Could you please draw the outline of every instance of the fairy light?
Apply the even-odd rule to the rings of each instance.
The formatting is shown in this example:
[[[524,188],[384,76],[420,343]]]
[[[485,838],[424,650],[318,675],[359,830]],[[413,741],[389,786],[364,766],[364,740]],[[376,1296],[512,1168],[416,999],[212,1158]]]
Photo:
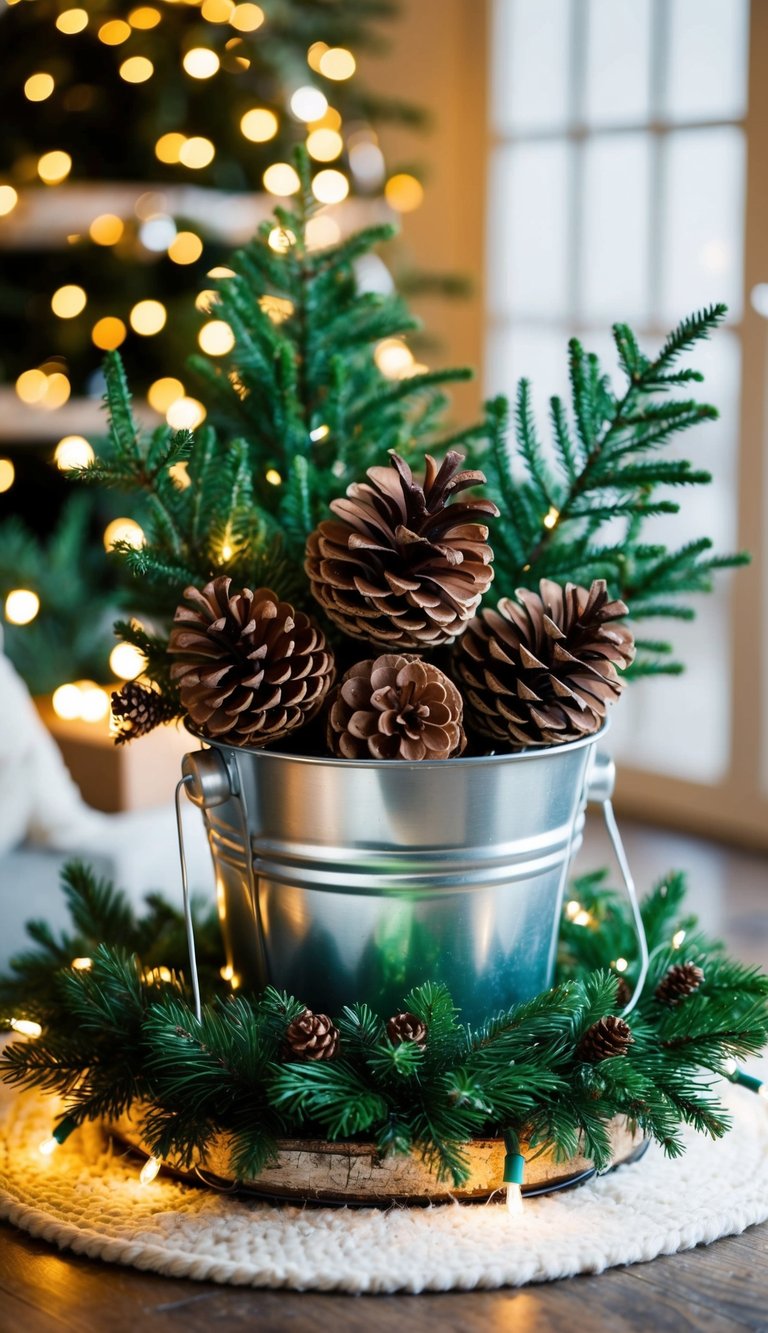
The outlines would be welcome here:
[[[195,306],[196,310],[202,313],[207,314],[211,313],[211,310],[218,300],[219,295],[217,291],[210,289],[204,289],[198,293],[195,299]]]
[[[9,215],[16,206],[18,202],[18,194],[14,187],[8,184],[2,184],[0,187],[0,217]]]
[[[52,706],[55,713],[61,720],[72,721],[80,718],[80,690],[74,683],[65,683],[57,688],[52,695]]]
[[[139,1181],[142,1186],[146,1186],[152,1183],[158,1175],[162,1165],[162,1159],[151,1154],[144,1164],[139,1174]]]
[[[143,336],[152,336],[160,332],[166,323],[167,313],[165,306],[159,301],[149,299],[138,302],[131,310],[129,316],[130,323],[135,332]]]
[[[20,374],[15,383],[15,391],[20,400],[27,405],[32,405],[41,401],[45,394],[47,385],[47,376],[40,369],[30,369]]]
[[[330,432],[330,427],[326,424],[322,424],[310,431],[310,440],[314,443],[320,442],[327,438]]]
[[[506,1152],[504,1161],[503,1182],[506,1186],[506,1205],[508,1216],[519,1216],[523,1213],[522,1185],[524,1178],[525,1159],[519,1150],[519,1145],[516,1135],[508,1130],[504,1135]]]
[[[614,965],[615,969],[618,973],[625,973],[629,965],[627,959],[621,957],[616,960]]]
[[[63,319],[74,318],[82,312],[87,302],[87,296],[85,290],[78,285],[70,284],[61,287],[55,291],[51,299],[51,309],[56,316]]]
[[[145,656],[133,643],[119,643],[112,650],[109,657],[109,663],[110,669],[116,677],[126,681],[133,680],[145,670],[146,664]]]
[[[275,468],[269,468],[264,476],[267,483],[273,486],[278,486],[282,484],[282,476]]]
[[[100,349],[105,351],[114,350],[121,346],[127,335],[127,326],[119,317],[106,316],[98,320],[92,329],[91,336],[93,344]]]
[[[567,919],[573,921],[577,915],[581,912],[582,908],[581,904],[578,900],[574,899],[566,903],[565,912]]]
[[[351,51],[342,47],[329,47],[319,55],[317,64],[318,72],[325,77],[334,81],[343,81],[349,79],[354,74],[356,67],[356,61]]]
[[[294,194],[300,189],[300,179],[295,169],[289,163],[279,162],[271,165],[264,171],[262,179],[265,188],[269,193],[279,197],[286,197]]]
[[[98,39],[106,45],[115,46],[122,44],[131,36],[131,26],[126,22],[119,19],[113,19],[102,24],[98,30]]]
[[[182,460],[172,464],[169,468],[169,476],[180,490],[185,490],[193,484],[188,471],[188,464],[186,460]]]
[[[185,140],[179,151],[179,162],[186,167],[194,170],[203,169],[211,163],[215,156],[215,147],[211,140],[203,136],[193,136]]]
[[[10,623],[20,626],[26,625],[35,619],[40,609],[40,601],[38,596],[34,591],[24,588],[11,590],[5,600],[4,611],[6,620]]]
[[[125,82],[136,84],[145,82],[151,78],[154,72],[154,65],[147,57],[139,56],[132,56],[125,60],[119,67],[119,75]]]
[[[253,108],[244,113],[240,121],[240,130],[244,137],[252,142],[267,142],[276,136],[278,128],[278,118],[272,111],[266,108]]]
[[[323,117],[328,107],[328,99],[322,91],[310,85],[306,85],[297,89],[290,98],[290,108],[292,113],[297,119],[306,123],[318,120]]]
[[[206,410],[202,403],[191,397],[183,396],[172,403],[166,413],[166,422],[173,430],[186,430],[193,431],[205,420]]]
[[[130,517],[117,517],[107,525],[103,535],[103,542],[105,550],[109,552],[114,549],[116,543],[125,543],[134,549],[138,549],[144,544],[144,532],[140,525]]]
[[[188,265],[197,261],[203,253],[203,241],[195,232],[183,231],[178,233],[168,248],[168,257],[175,263],[179,265]]]
[[[85,437],[78,435],[68,435],[61,438],[54,449],[54,462],[60,471],[65,472],[77,468],[88,467],[94,460],[94,452],[92,447]]]
[[[560,515],[559,510],[552,504],[542,521],[544,527],[549,530],[553,530],[557,525]]]
[[[71,965],[72,969],[79,971],[85,971],[90,970],[93,966],[93,961],[91,957],[85,956],[81,956],[73,959]]]
[[[202,18],[206,21],[213,24],[224,24],[228,23],[235,9],[234,0],[203,0],[201,11]]]
[[[110,707],[110,701],[108,693],[94,682],[90,681],[83,681],[78,683],[80,692],[80,716],[85,722],[96,723],[101,721],[108,715]]]
[[[198,334],[198,342],[202,351],[211,356],[220,356],[225,355],[231,351],[235,344],[235,336],[229,324],[222,320],[212,320],[203,325]]]
[[[756,1076],[747,1073],[738,1067],[735,1060],[728,1058],[721,1065],[723,1074],[732,1082],[737,1085],[745,1088],[759,1096],[763,1100],[768,1101],[768,1083]]]
[[[190,77],[200,80],[205,80],[214,76],[220,68],[220,59],[215,51],[206,47],[195,47],[186,52],[182,61],[183,68]]]
[[[414,364],[414,358],[412,352],[402,338],[393,337],[384,339],[378,343],[374,353],[374,361],[381,372],[386,378],[395,379],[407,378],[412,372]]]
[[[56,28],[65,35],[73,35],[82,31],[87,27],[89,19],[88,12],[81,8],[73,8],[60,13],[56,20]]]
[[[582,908],[573,918],[573,924],[574,924],[580,927],[587,927],[594,923],[591,914]]]
[[[672,947],[675,949],[679,949],[684,941],[687,933],[684,929],[680,929],[672,936]]]
[[[289,228],[273,227],[269,234],[268,241],[269,246],[274,252],[282,254],[287,253],[296,241],[295,235]]]
[[[45,392],[40,404],[45,411],[53,411],[64,405],[69,399],[71,391],[70,381],[66,375],[60,372],[54,372],[46,376]]]
[[[257,4],[251,3],[236,4],[229,21],[231,26],[241,32],[254,32],[264,23],[265,17],[263,10]]]
[[[226,266],[218,265],[207,272],[207,277],[215,279],[219,279],[233,277],[235,276],[234,270]]]
[[[424,195],[423,187],[416,177],[408,173],[397,173],[388,179],[385,186],[385,198],[390,207],[396,211],[402,213],[414,211],[421,205]]]
[[[53,76],[45,72],[39,72],[29,76],[24,85],[24,93],[27,99],[33,102],[40,102],[46,100],[54,91],[55,83]]]
[[[160,11],[152,6],[141,6],[129,12],[128,21],[132,28],[140,30],[150,30],[159,24],[161,20],[161,15]]]
[[[225,981],[230,982],[234,974],[234,968],[230,963],[220,968],[220,977]]]
[[[117,244],[122,238],[124,231],[124,223],[117,215],[108,213],[97,216],[90,225],[89,232],[91,240],[96,244],[103,246],[111,246]]]
[[[144,248],[157,253],[167,250],[173,243],[177,235],[176,223],[172,217],[165,213],[157,213],[145,218],[139,230],[139,239]]]
[[[341,154],[344,145],[342,136],[334,129],[323,127],[312,130],[308,137],[306,143],[307,150],[312,158],[317,161],[325,162],[334,160]]]
[[[349,193],[349,182],[346,176],[341,171],[331,168],[326,168],[318,172],[312,181],[312,192],[317,200],[323,204],[337,204],[343,201]]]
[[[175,377],[162,377],[152,383],[148,391],[148,401],[151,407],[157,412],[164,415],[173,402],[185,396],[185,389],[183,383]]]
[[[259,298],[259,306],[274,324],[281,324],[293,314],[294,306],[289,299],[267,294]]]
[[[19,1019],[12,1017],[9,1021],[9,1025],[11,1029],[19,1034],[33,1038],[42,1036],[42,1026],[36,1021],[25,1019]]]
[[[13,462],[7,458],[0,457],[0,494],[7,492],[13,486],[15,478],[15,468]]]
[[[329,48],[328,44],[322,41],[317,41],[310,46],[307,52],[307,65],[316,72],[320,72],[320,62],[323,56],[328,52]]]
[[[155,156],[162,162],[166,164],[178,164],[180,160],[180,153],[187,140],[187,136],[179,132],[167,132],[158,139],[155,145]]]
[[[145,970],[142,976],[142,981],[146,984],[168,984],[174,982],[174,975],[171,969],[164,965],[160,965],[153,968]]]
[[[52,150],[43,154],[38,160],[37,171],[42,182],[47,185],[55,186],[64,181],[71,171],[72,159],[68,153],[62,150]]]

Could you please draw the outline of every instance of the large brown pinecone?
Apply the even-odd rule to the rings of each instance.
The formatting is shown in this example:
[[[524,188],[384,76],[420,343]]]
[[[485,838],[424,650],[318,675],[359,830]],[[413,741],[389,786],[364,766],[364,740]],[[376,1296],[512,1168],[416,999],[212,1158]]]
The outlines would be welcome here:
[[[187,604],[177,607],[168,651],[178,659],[171,668],[171,678],[178,682],[182,705],[201,734],[237,745],[262,746],[277,739],[310,719],[319,709],[332,680],[333,658],[320,628],[304,613],[297,612],[269,589],[231,591],[231,579],[220,575],[201,590],[191,586],[184,591]]]
[[[385,655],[358,663],[347,672],[332,699],[328,714],[327,736],[329,748],[335,755],[349,759],[365,758],[418,760],[427,759],[446,759],[461,752],[466,744],[462,724],[463,702],[459,691],[450,679],[435,666],[411,655]]]
[[[591,1026],[583,1036],[576,1052],[581,1060],[597,1063],[605,1059],[626,1055],[629,1047],[633,1040],[630,1027],[622,1018],[612,1015],[607,1015]]]
[[[479,732],[518,748],[558,745],[598,731],[609,707],[619,696],[624,684],[616,670],[627,666],[634,658],[634,641],[629,627],[615,622],[628,611],[622,601],[610,601],[605,581],[596,579],[588,589],[569,583],[565,587],[542,578],[539,593],[519,588],[516,601],[504,597],[495,610],[483,610],[472,622],[455,649],[455,668],[465,691],[468,717]]]
[[[662,1003],[673,1005],[686,998],[700,987],[704,980],[704,972],[700,967],[689,962],[672,966],[658,984],[655,991],[655,998]]]
[[[316,1061],[333,1059],[337,1053],[339,1042],[339,1032],[327,1015],[314,1013],[306,1008],[303,1013],[288,1026],[285,1036],[286,1055],[290,1058],[296,1058]]]
[[[158,726],[169,722],[178,717],[178,706],[174,699],[167,698],[155,688],[143,685],[133,679],[111,694],[111,711],[115,726],[115,744],[122,744],[147,734]]]
[[[306,566],[313,594],[331,620],[352,637],[401,649],[447,643],[462,633],[491,582],[493,553],[487,542],[488,528],[476,519],[499,514],[494,503],[484,498],[450,503],[460,491],[486,481],[482,471],[460,471],[464,456],[451,450],[439,467],[427,454],[423,485],[414,480],[410,467],[393,451],[390,466],[369,468],[366,482],[349,486],[346,498],[331,502],[335,518],[322,521],[308,540]]]
[[[409,1042],[425,1047],[427,1038],[427,1028],[423,1021],[416,1015],[408,1011],[404,1011],[393,1016],[387,1021],[386,1028],[387,1034],[391,1042],[395,1045]]]

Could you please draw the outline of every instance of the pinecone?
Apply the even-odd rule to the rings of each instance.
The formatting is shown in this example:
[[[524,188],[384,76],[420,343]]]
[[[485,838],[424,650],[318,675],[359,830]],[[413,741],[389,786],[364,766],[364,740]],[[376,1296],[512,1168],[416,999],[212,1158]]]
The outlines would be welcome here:
[[[408,1011],[404,1011],[393,1016],[387,1021],[386,1028],[387,1034],[392,1044],[398,1044],[410,1042],[422,1047],[426,1046],[427,1032],[427,1027],[416,1015]]]
[[[673,1005],[686,998],[700,987],[704,980],[704,972],[700,967],[689,962],[672,966],[658,984],[655,991],[655,998],[662,1003]]]
[[[617,673],[634,659],[633,633],[624,625],[612,623],[628,612],[622,601],[609,601],[605,580],[595,580],[589,590],[570,583],[564,586],[542,578],[539,593],[519,588],[516,601],[503,597],[495,610],[484,610],[474,619],[455,649],[455,667],[467,701],[467,714],[478,731],[517,749],[562,744],[596,732],[602,724],[609,705],[618,698],[624,683]]]
[[[413,655],[385,655],[358,663],[347,672],[332,699],[328,714],[327,739],[331,753],[344,758],[402,759],[406,760],[445,759],[461,753],[466,743],[462,723],[463,702],[457,688],[441,670]]]
[[[115,725],[114,743],[122,744],[147,734],[158,726],[174,720],[180,714],[176,701],[161,694],[157,689],[142,685],[133,679],[111,694],[111,710]]]
[[[285,1036],[286,1054],[288,1058],[296,1058],[316,1061],[334,1059],[339,1045],[339,1032],[327,1015],[314,1013],[306,1008],[303,1013],[288,1026]]]
[[[322,521],[308,540],[306,566],[312,592],[331,620],[352,637],[401,649],[446,643],[462,633],[491,582],[493,553],[487,544],[488,528],[476,519],[499,514],[494,503],[484,498],[449,503],[461,490],[485,482],[482,471],[460,471],[463,455],[450,450],[440,466],[427,454],[423,485],[415,481],[408,465],[391,450],[391,466],[369,468],[366,482],[349,486],[346,499],[336,499],[330,506],[336,518]]]
[[[629,1047],[633,1040],[630,1027],[622,1018],[612,1015],[607,1015],[591,1026],[585,1033],[577,1049],[577,1058],[592,1063],[597,1063],[605,1059],[626,1055]]]
[[[630,1002],[633,992],[625,978],[619,975],[617,983],[616,1001],[619,1008],[624,1009]]]
[[[201,734],[237,745],[262,746],[281,737],[294,728],[310,720],[319,709],[331,683],[334,661],[320,628],[305,613],[297,612],[269,589],[230,591],[231,579],[220,575],[201,590],[189,586],[184,595],[190,606],[180,605],[176,611],[168,651],[180,659],[171,666],[171,678],[178,682],[182,705]]]

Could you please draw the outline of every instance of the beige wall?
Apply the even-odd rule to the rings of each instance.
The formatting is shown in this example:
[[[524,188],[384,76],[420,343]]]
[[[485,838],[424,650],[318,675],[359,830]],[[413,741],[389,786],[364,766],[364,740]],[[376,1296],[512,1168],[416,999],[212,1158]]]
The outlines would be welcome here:
[[[483,250],[485,205],[486,67],[485,3],[481,0],[402,0],[401,17],[385,29],[389,49],[384,56],[362,56],[361,73],[373,93],[417,103],[430,115],[430,127],[424,131],[396,125],[384,127],[380,137],[390,171],[418,166],[426,189],[422,207],[404,217],[398,260],[418,270],[460,274],[470,281],[473,292],[467,298],[419,297],[412,306],[425,323],[427,333],[440,344],[424,352],[429,366],[470,365],[476,370],[476,382],[454,390],[455,418],[463,424],[479,412],[482,390],[480,377],[483,336]]]

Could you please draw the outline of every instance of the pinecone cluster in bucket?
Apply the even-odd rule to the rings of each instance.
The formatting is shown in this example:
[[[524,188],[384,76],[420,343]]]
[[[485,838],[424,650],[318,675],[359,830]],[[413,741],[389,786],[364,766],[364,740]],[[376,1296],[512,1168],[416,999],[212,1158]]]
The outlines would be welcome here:
[[[711,478],[663,450],[681,431],[717,416],[712,406],[668,391],[702,377],[679,361],[723,321],[726,308],[715,305],[685,318],[651,357],[624,323],[611,331],[622,383],[574,338],[568,347],[570,400],[550,399],[550,443],[543,438],[528,381],[520,380],[514,402],[493,398],[479,420],[457,427],[449,418],[446,385],[468,378],[468,370],[428,368],[415,357],[416,323],[399,294],[367,291],[360,273],[389,232],[377,225],[332,244],[320,244],[310,158],[300,149],[294,159],[301,187],[226,265],[211,270],[201,322],[212,314],[232,330],[232,348],[222,356],[196,355],[193,366],[205,422],[192,433],[162,425],[146,433],[135,418],[120,355],[110,351],[104,362],[110,446],[79,476],[141,498],[142,545],[119,544],[116,553],[131,578],[127,600],[134,617],[116,630],[143,655],[145,669],[113,695],[116,740],[137,738],[170,718],[184,720],[197,736],[248,749],[270,747],[352,761],[431,762],[565,745],[595,737],[631,676],[681,670],[672,645],[653,631],[635,641],[627,620],[688,618],[687,594],[705,589],[716,571],[745,559],[712,552],[704,536],[671,550],[652,529],[656,515],[677,513],[676,495]]]

